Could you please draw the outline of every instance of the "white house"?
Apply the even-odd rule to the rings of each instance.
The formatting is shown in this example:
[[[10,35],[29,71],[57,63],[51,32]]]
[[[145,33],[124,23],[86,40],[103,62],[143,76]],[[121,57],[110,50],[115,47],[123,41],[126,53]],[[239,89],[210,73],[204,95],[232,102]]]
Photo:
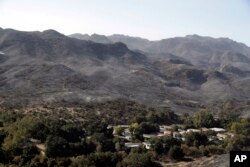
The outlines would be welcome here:
[[[222,133],[227,131],[226,130],[222,128],[211,128],[209,129],[218,133]]]
[[[41,144],[41,140],[36,139],[32,138],[30,138],[29,141],[34,144]]]
[[[143,138],[146,139],[154,138],[159,137],[161,137],[166,136],[162,133],[157,133],[155,134],[143,134]]]
[[[143,144],[141,143],[136,143],[128,142],[130,143],[125,143],[125,147],[130,148],[137,148],[141,146]]]
[[[172,131],[168,130],[166,130],[162,133],[166,136],[172,136]]]
[[[218,132],[217,137],[219,140],[223,140],[228,137],[230,138],[234,136],[234,134],[232,133],[219,133]]]
[[[143,146],[144,145],[146,149],[150,149],[152,145],[151,144],[150,142],[143,142]]]
[[[200,133],[202,131],[199,129],[187,129],[187,133],[193,132],[196,133]]]

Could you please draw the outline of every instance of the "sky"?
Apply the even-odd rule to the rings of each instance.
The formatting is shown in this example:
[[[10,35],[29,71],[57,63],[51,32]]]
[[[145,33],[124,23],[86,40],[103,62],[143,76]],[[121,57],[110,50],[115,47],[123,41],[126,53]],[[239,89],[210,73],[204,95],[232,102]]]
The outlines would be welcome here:
[[[26,31],[42,31],[48,29],[54,29],[64,34],[68,35],[74,33],[91,34],[95,33],[104,35],[123,34],[133,36],[137,36],[154,40],[179,36],[184,36],[194,34],[205,36],[218,37],[227,37],[237,41],[242,42],[250,46],[250,0],[0,0],[0,27],[5,28],[11,28]]]

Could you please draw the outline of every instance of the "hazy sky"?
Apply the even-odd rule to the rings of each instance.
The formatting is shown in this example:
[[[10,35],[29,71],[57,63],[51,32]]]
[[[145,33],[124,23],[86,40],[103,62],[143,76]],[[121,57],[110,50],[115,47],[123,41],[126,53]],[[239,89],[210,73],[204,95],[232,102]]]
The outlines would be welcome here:
[[[134,36],[140,36],[154,40],[178,36],[184,36],[190,34],[197,34],[205,36],[220,37],[228,37],[240,42],[243,42],[250,46],[250,0],[0,0],[0,27],[5,28],[12,28],[20,30],[31,31],[37,30],[54,29],[64,34],[79,33],[95,33],[107,35],[116,34],[124,34]]]

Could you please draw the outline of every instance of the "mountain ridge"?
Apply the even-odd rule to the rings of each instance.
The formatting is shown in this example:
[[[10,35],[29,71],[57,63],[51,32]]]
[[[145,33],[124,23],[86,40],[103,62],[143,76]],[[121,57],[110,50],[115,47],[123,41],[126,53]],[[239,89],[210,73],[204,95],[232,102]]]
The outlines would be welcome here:
[[[179,38],[161,43],[151,44],[149,40],[139,39],[134,40],[127,36],[126,39],[131,42],[130,44],[136,43],[146,49],[141,51],[140,48],[132,49],[123,40],[110,43],[106,43],[109,37],[94,35],[96,41],[75,39],[64,35],[54,30],[49,30],[41,32],[26,32],[2,29],[0,32],[0,51],[4,53],[0,55],[0,84],[1,104],[7,104],[11,103],[32,105],[36,105],[61,101],[80,102],[87,101],[100,101],[118,98],[125,98],[154,106],[168,107],[179,113],[186,112],[192,112],[218,102],[233,99],[244,102],[250,99],[248,86],[250,67],[248,48],[236,43],[225,40],[210,39],[195,36],[195,38],[201,38],[204,43],[197,43],[197,39],[193,39]],[[143,46],[140,41],[149,45]],[[165,53],[154,51],[158,49]],[[149,52],[147,49],[154,48]],[[240,50],[243,46],[244,50]]]

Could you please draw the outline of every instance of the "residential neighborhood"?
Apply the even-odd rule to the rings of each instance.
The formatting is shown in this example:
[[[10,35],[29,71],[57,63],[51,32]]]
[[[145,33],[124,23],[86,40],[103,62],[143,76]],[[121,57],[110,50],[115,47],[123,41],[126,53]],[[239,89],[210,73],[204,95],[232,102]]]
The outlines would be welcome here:
[[[150,149],[152,145],[150,142],[150,139],[155,138],[167,137],[171,137],[185,142],[185,138],[186,134],[191,133],[210,133],[212,134],[208,136],[208,141],[225,140],[226,138],[230,138],[234,136],[234,134],[226,131],[228,130],[221,128],[216,127],[210,128],[206,128],[204,127],[197,129],[192,128],[188,129],[184,129],[183,126],[179,125],[174,125],[174,124],[170,126],[168,125],[163,125],[159,126],[159,132],[156,133],[142,134],[144,142],[137,142],[139,141],[133,142],[133,139],[131,131],[130,128],[129,130],[130,125],[117,125],[115,126],[109,125],[109,128],[113,128],[113,134],[116,138],[117,137],[123,141],[126,148],[137,148],[142,146],[147,149]],[[122,133],[118,134],[118,128],[120,132],[121,128],[122,129]]]
[[[143,134],[143,142],[138,140],[134,141],[133,136],[130,130],[130,125],[109,125],[108,124],[107,129],[112,129],[114,137],[120,138],[119,139],[121,143],[124,147],[124,149],[129,149],[142,147],[148,150],[152,148],[152,144],[150,141],[150,139],[165,137],[175,138],[176,139],[181,141],[185,141],[185,138],[186,134],[193,133],[206,133],[211,132],[212,135],[209,135],[208,140],[211,141],[217,141],[215,140],[221,141],[234,136],[234,134],[229,132],[228,133],[226,129],[216,127],[212,128],[205,128],[203,127],[199,129],[192,129],[194,128],[187,129],[183,129],[183,127],[184,126],[172,124],[174,125],[160,125],[159,128],[159,132],[155,133]],[[46,147],[45,149],[45,144],[40,141],[40,140],[32,138],[31,137],[28,141],[35,145],[42,155],[45,155]],[[118,133],[118,129],[123,131]],[[88,138],[91,139],[91,137]]]

